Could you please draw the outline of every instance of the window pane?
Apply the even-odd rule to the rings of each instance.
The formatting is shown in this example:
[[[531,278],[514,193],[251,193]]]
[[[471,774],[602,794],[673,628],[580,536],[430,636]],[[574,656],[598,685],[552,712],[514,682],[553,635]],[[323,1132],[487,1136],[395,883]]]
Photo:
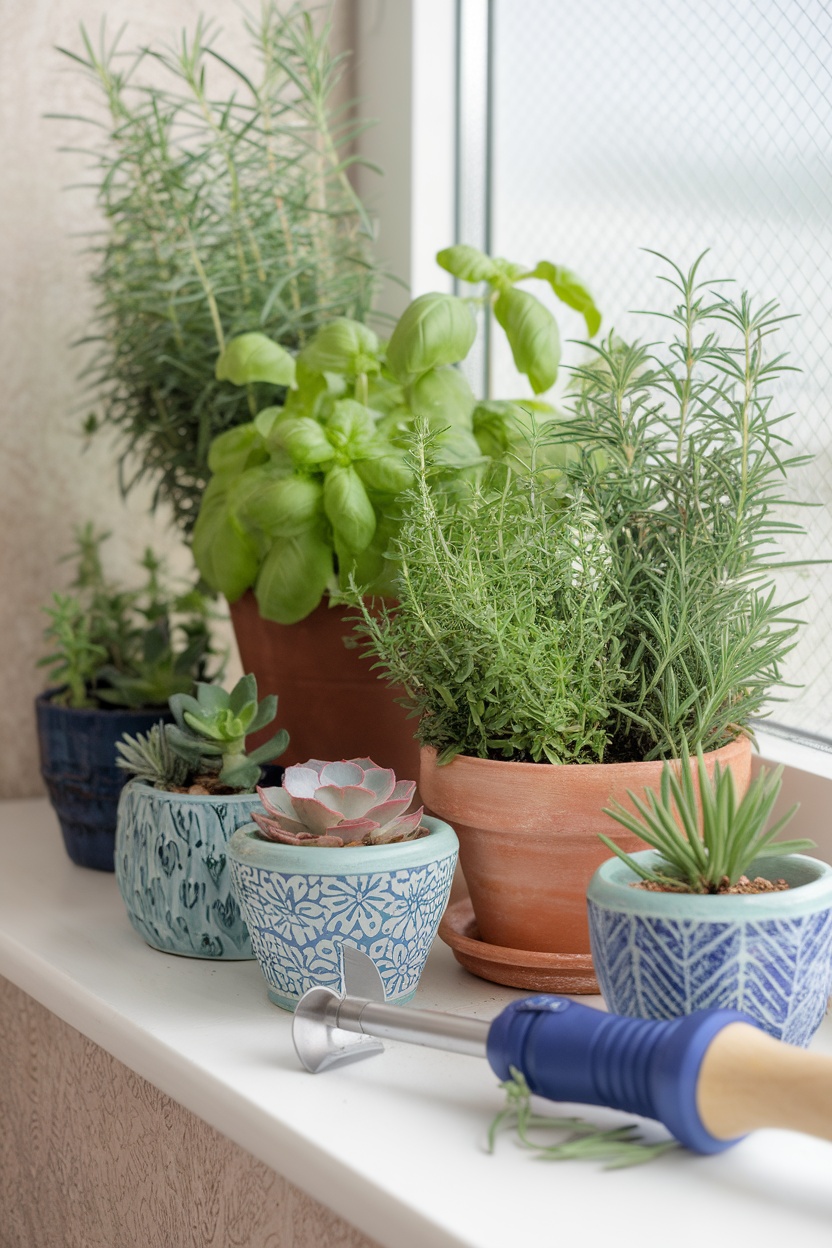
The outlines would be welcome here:
[[[790,432],[797,451],[811,451],[817,459],[795,477],[796,496],[822,506],[801,515],[811,533],[790,556],[832,557],[832,159],[832,8],[822,0],[493,0],[492,124],[490,242],[493,252],[524,263],[546,258],[575,268],[592,285],[609,325],[632,337],[656,330],[628,312],[662,300],[658,261],[638,249],[652,247],[685,266],[708,247],[707,274],[734,277],[756,297],[777,299],[785,312],[801,314],[782,329],[780,345],[802,369],[779,388],[778,403],[795,413]],[[805,686],[773,709],[773,719],[832,738],[832,567],[783,574],[783,593],[808,599],[801,611],[809,623],[788,665],[788,678]],[[522,393],[501,336],[495,334],[491,370],[493,394]],[[573,313],[557,309],[564,336],[581,337],[581,323]]]

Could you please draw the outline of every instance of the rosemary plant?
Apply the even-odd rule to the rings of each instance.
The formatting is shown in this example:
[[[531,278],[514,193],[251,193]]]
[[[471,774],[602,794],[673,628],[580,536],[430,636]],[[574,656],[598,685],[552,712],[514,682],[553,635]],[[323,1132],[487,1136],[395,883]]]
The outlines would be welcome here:
[[[659,852],[662,860],[655,870],[645,868],[602,833],[599,838],[641,878],[670,890],[697,893],[717,893],[735,885],[757,859],[802,852],[815,846],[810,839],[776,842],[775,838],[797,812],[797,804],[766,830],[781,787],[782,767],[769,774],[763,767],[743,797],[738,800],[732,772],[716,763],[712,782],[708,776],[701,746],[698,755],[697,782],[695,787],[692,763],[686,751],[681,754],[679,777],[670,762],[663,765],[659,794],[648,789],[646,802],[628,790],[637,816],[618,803],[604,812]],[[699,805],[703,816],[700,836]]]
[[[687,273],[673,264],[667,281],[678,297],[677,307],[663,316],[673,330],[667,345],[625,344],[611,336],[600,346],[589,345],[596,358],[575,371],[578,390],[571,422],[554,430],[554,438],[580,444],[581,453],[564,462],[574,492],[584,500],[608,549],[608,572],[626,606],[620,616],[623,669],[629,674],[628,693],[608,726],[611,759],[650,759],[677,756],[684,742],[710,750],[726,743],[760,711],[781,678],[780,663],[793,645],[799,624],[792,615],[796,603],[778,601],[772,574],[779,560],[778,539],[803,530],[784,514],[786,475],[808,457],[792,455],[772,399],[776,382],[789,367],[770,347],[784,320],[773,302],[755,306],[745,293],[733,300],[698,278],[702,256]]]
[[[674,1140],[650,1145],[641,1139],[634,1123],[611,1129],[600,1128],[583,1119],[550,1117],[534,1113],[528,1084],[520,1071],[511,1067],[511,1077],[500,1085],[506,1095],[506,1106],[492,1119],[487,1138],[487,1152],[494,1153],[497,1134],[513,1128],[518,1146],[533,1151],[536,1159],[552,1161],[571,1160],[592,1160],[606,1162],[604,1169],[618,1169],[645,1163],[679,1147]],[[531,1131],[561,1134],[564,1139],[548,1145],[543,1138],[530,1135]]]
[[[329,53],[330,20],[316,21],[297,3],[281,14],[276,0],[264,0],[258,19],[247,22],[259,68],[252,76],[230,63],[220,50],[219,31],[201,20],[176,48],[121,52],[119,36],[108,43],[104,29],[97,47],[83,29],[83,54],[62,50],[100,86],[109,112],[108,122],[90,118],[97,139],[89,150],[106,230],[93,243],[97,300],[95,333],[87,340],[98,348],[86,376],[100,396],[103,422],[115,426],[121,438],[120,470],[123,489],[145,476],[156,482],[156,498],[169,502],[181,527],[190,530],[207,476],[207,450],[213,436],[251,417],[261,405],[255,384],[241,390],[215,376],[215,362],[230,338],[248,331],[262,330],[286,347],[301,347],[318,324],[340,314],[362,319],[369,307],[374,285],[367,218],[347,178],[348,148],[359,127],[348,114],[334,109],[332,99],[345,59]],[[223,93],[213,85],[215,72],[235,80]],[[87,431],[94,432],[99,418],[89,417]]]

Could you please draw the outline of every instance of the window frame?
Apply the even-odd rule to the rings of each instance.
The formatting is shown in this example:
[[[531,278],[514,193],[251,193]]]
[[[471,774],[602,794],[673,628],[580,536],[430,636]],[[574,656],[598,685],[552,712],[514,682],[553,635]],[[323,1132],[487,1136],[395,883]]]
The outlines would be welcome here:
[[[396,317],[410,298],[430,290],[453,291],[453,282],[435,263],[435,251],[454,242],[467,241],[488,249],[490,229],[487,207],[483,210],[478,238],[460,238],[460,197],[481,192],[487,200],[490,177],[489,147],[491,130],[491,0],[354,0],[355,92],[363,115],[379,120],[358,139],[359,156],[386,171],[383,181],[371,169],[360,169],[356,181],[378,225],[379,252],[383,265],[403,284],[386,283],[379,300],[379,310]],[[768,719],[755,725],[758,752],[754,767],[784,765],[784,781],[778,811],[800,800],[801,809],[790,827],[790,835],[814,837],[820,853],[832,861],[832,827],[827,815],[832,796],[832,742]],[[462,172],[460,158],[466,139],[459,119],[465,93],[480,91],[484,80],[487,98],[480,111],[485,121],[484,151],[479,151],[473,178]],[[486,51],[486,67],[478,82],[465,84],[461,43],[474,37]],[[481,370],[482,392],[488,394],[487,345],[484,359],[475,365]]]

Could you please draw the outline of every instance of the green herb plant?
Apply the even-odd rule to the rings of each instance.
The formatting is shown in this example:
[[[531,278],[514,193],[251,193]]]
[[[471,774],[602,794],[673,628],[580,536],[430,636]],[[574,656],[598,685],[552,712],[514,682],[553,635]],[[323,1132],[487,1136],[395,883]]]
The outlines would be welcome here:
[[[262,764],[270,762],[285,750],[289,742],[289,735],[283,728],[251,752],[246,752],[246,737],[275,721],[278,698],[272,694],[258,702],[256,679],[252,673],[241,678],[230,692],[215,684],[197,683],[195,696],[175,693],[168,702],[176,723],[155,725],[146,733],[132,737],[126,734],[117,745],[119,756],[116,764],[133,777],[160,788],[206,787],[206,780],[215,792],[217,786],[239,792],[252,792],[260,779]]]
[[[190,692],[195,682],[206,675],[211,661],[217,657],[210,640],[210,602],[198,586],[179,593],[165,584],[161,563],[149,548],[140,561],[145,581],[137,588],[131,590],[106,579],[100,551],[108,536],[88,524],[77,531],[74,550],[68,557],[76,566],[70,594],[54,594],[52,605],[44,609],[50,620],[44,634],[51,651],[37,663],[48,670],[50,683],[63,688],[52,698],[56,703],[79,709],[112,706],[132,708],[164,706],[172,694]]]
[[[375,284],[369,221],[347,177],[351,143],[363,125],[333,100],[346,60],[329,52],[331,22],[295,3],[282,12],[276,0],[266,0],[245,26],[251,38],[253,67],[248,73],[226,58],[219,29],[202,20],[173,47],[146,46],[123,52],[120,33],[110,41],[103,26],[97,45],[82,27],[83,52],[62,50],[96,85],[107,113],[88,117],[92,139],[86,149],[105,227],[91,242],[97,303],[91,342],[96,352],[86,375],[100,398],[101,411],[86,424],[91,434],[102,421],[120,434],[123,488],[144,477],[156,483],[156,497],[169,503],[181,528],[191,530],[208,473],[207,450],[215,434],[250,419],[260,405],[260,377],[238,390],[214,369],[229,340],[250,331],[263,332],[286,347],[301,348],[320,323],[342,314],[362,320],[369,308]]]
[[[576,392],[569,421],[550,429],[553,439],[569,442],[572,454],[563,461],[572,494],[582,498],[608,550],[607,574],[626,606],[620,618],[623,670],[630,676],[626,695],[607,727],[611,758],[623,760],[677,757],[684,744],[710,751],[727,743],[760,712],[781,679],[781,662],[794,644],[799,625],[793,614],[796,604],[778,599],[773,574],[783,563],[779,541],[803,531],[789,516],[788,476],[809,458],[792,454],[784,429],[788,416],[774,407],[775,386],[790,367],[773,346],[785,320],[774,303],[754,304],[745,292],[731,299],[720,284],[700,279],[701,256],[688,272],[673,264],[663,279],[678,300],[670,312],[657,312],[670,329],[665,344],[625,343],[613,335],[598,345],[588,344],[592,359],[574,370]]]
[[[217,376],[245,388],[261,382],[290,387],[282,402],[279,390],[253,420],[218,435],[210,446],[209,463],[212,475],[192,538],[196,562],[207,582],[233,601],[253,584],[262,616],[289,625],[307,616],[328,592],[336,599],[353,580],[380,596],[394,593],[391,547],[400,523],[402,495],[412,481],[406,450],[416,424],[425,424],[433,433],[433,490],[452,496],[474,481],[492,456],[514,462],[508,453],[528,415],[512,402],[480,405],[456,364],[465,359],[477,336],[473,307],[483,302],[492,307],[507,335],[518,368],[538,392],[554,384],[560,352],[557,322],[541,301],[514,284],[531,277],[548,281],[566,302],[584,313],[589,332],[597,330],[601,318],[584,284],[566,270],[543,261],[532,271],[463,246],[439,252],[439,263],[466,281],[486,281],[488,294],[463,298],[433,292],[419,297],[403,313],[385,344],[369,327],[349,318],[335,318],[321,328],[294,359],[264,334],[248,333],[230,341],[217,363]],[[553,469],[570,454],[551,440],[544,453]],[[533,409],[538,423],[557,418],[555,408],[539,400]]]
[[[781,538],[803,531],[782,510],[789,502],[786,479],[807,457],[792,455],[771,392],[787,366],[770,341],[784,322],[771,303],[756,308],[745,294],[734,300],[698,279],[699,260],[688,273],[671,265],[670,285],[679,303],[663,316],[671,331],[665,344],[627,344],[612,333],[575,372],[574,390],[560,414],[540,420],[532,407],[503,440],[498,419],[480,435],[494,439],[504,467],[481,473],[471,490],[440,498],[432,488],[432,466],[418,439],[411,467],[415,475],[396,540],[395,612],[364,607],[360,630],[379,669],[405,690],[404,703],[420,718],[417,735],[446,764],[459,752],[481,757],[558,762],[623,762],[677,757],[683,748],[715,750],[741,733],[781,681],[781,663],[798,634],[793,604],[779,601],[774,582]]]
[[[623,603],[605,572],[609,554],[581,500],[563,500],[558,482],[536,466],[534,438],[529,449],[530,467],[495,465],[464,501],[438,499],[431,487],[430,437],[423,430],[415,439],[413,463],[415,480],[398,541],[399,560],[395,609],[353,598],[362,614],[358,630],[391,684],[404,687],[403,703],[419,718],[417,738],[436,749],[441,764],[458,754],[557,763],[604,760],[605,728],[625,690],[618,639]]]
[[[660,791],[647,790],[646,802],[628,790],[629,797],[638,814],[634,814],[618,803],[604,812],[659,852],[662,860],[655,869],[645,868],[602,833],[599,838],[640,877],[672,891],[712,894],[727,890],[747,874],[754,860],[803,852],[815,846],[809,839],[776,842],[775,838],[797,812],[797,804],[766,830],[781,787],[782,767],[770,774],[763,767],[743,797],[739,800],[732,772],[715,762],[713,780],[709,778],[701,746],[697,751],[697,785],[689,755],[683,751],[678,766],[666,762],[662,769]]]
[[[522,1073],[512,1066],[511,1078],[500,1084],[506,1096],[506,1106],[492,1119],[487,1138],[487,1152],[494,1153],[498,1133],[513,1129],[518,1147],[533,1151],[536,1159],[545,1161],[588,1160],[606,1162],[604,1169],[618,1169],[645,1163],[679,1147],[673,1140],[649,1145],[640,1139],[635,1124],[605,1130],[579,1118],[560,1118],[534,1114],[530,1090]],[[531,1131],[567,1136],[554,1144],[545,1144],[546,1135],[533,1139]]]

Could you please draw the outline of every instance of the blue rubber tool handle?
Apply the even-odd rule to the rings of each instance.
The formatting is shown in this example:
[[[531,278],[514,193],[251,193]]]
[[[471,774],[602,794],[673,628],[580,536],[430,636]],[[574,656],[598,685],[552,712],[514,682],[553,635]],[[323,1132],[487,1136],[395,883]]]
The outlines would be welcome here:
[[[726,1026],[737,1021],[754,1025],[752,1019],[736,1011],[720,1009],[706,1010],[671,1021],[650,1021],[608,1014],[559,996],[536,996],[513,1003],[493,1021],[488,1035],[487,1054],[490,1065],[501,1080],[509,1079],[511,1066],[522,1072],[532,1092],[553,1100],[610,1107],[661,1121],[678,1141],[691,1150],[704,1154],[720,1152],[738,1141],[716,1139],[705,1128],[698,1113],[696,1095],[699,1073],[704,1055],[712,1040]]]

